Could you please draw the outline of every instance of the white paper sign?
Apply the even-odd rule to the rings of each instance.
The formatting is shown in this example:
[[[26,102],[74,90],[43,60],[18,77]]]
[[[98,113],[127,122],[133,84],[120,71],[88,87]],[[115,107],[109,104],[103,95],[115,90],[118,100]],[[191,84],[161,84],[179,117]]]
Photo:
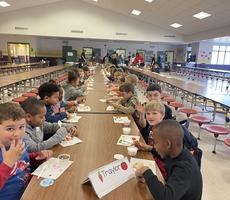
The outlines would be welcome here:
[[[106,111],[114,111],[114,107],[112,106],[108,106],[106,109]]]
[[[31,174],[37,176],[44,178],[50,178],[56,180],[73,162],[74,161],[64,160],[66,161],[61,160],[58,158],[53,158],[53,157],[48,160],[40,165],[40,166]]]
[[[110,192],[123,184],[132,178],[135,177],[135,173],[132,167],[131,167],[127,158],[125,158],[121,160],[117,160],[111,163],[93,171],[89,173],[88,177],[89,178],[82,183],[84,183],[88,181],[88,179],[91,183],[98,197],[101,198]]]
[[[151,160],[142,159],[136,158],[131,157],[130,162],[131,167],[135,168],[133,167],[137,164],[142,164],[142,165],[150,168],[155,175],[156,175],[156,170],[155,161]]]
[[[87,112],[91,111],[91,108],[89,106],[79,107],[78,105],[77,110],[78,108],[78,112]]]
[[[72,115],[71,116],[69,119],[66,119],[62,120],[63,122],[68,123],[77,123],[79,120],[80,118],[81,120],[82,116]]]
[[[72,137],[70,140],[66,140],[61,142],[60,144],[62,147],[66,147],[74,145],[80,143],[82,143],[82,139],[81,141],[80,139],[76,137]]]
[[[93,90],[93,88],[91,87],[87,87],[87,90]]]
[[[130,120],[129,119],[128,117],[117,117],[115,116],[113,117],[114,123],[124,123]]]
[[[100,102],[106,103],[106,99],[99,99]]]
[[[119,139],[118,140],[117,145],[128,146],[134,145],[132,144],[136,141],[139,141],[140,140],[140,136],[132,135],[121,135]]]

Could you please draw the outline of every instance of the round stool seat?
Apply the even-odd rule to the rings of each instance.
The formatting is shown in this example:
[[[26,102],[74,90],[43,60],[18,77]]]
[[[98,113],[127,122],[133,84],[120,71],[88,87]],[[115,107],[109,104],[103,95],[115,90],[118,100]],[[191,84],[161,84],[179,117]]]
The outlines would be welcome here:
[[[188,108],[184,108],[180,109],[180,112],[187,114],[187,118],[188,117],[192,114],[197,114],[197,110]]]
[[[162,100],[165,101],[169,104],[171,102],[175,102],[175,99],[174,99],[170,97],[166,97]]]
[[[161,99],[164,99],[165,98],[170,96],[164,93],[161,94]]]
[[[21,96],[26,97],[36,97],[38,95],[34,93],[26,93]]]
[[[168,104],[176,109],[183,107],[183,104],[179,102],[175,102],[177,101],[173,102],[169,103],[171,104]]]
[[[203,116],[193,116],[189,118],[191,119],[195,122],[197,122],[201,127],[202,124],[211,122],[211,119],[208,118]]]
[[[230,147],[230,137],[229,139],[225,139],[224,142],[226,145]]]
[[[12,101],[19,103],[20,103],[26,100],[28,98],[26,97],[20,97],[12,99]]]
[[[229,134],[229,129],[226,128],[221,126],[213,125],[209,125],[205,126],[205,129],[210,132],[213,133],[214,133],[215,136],[218,135],[216,136],[221,135],[225,135]]]

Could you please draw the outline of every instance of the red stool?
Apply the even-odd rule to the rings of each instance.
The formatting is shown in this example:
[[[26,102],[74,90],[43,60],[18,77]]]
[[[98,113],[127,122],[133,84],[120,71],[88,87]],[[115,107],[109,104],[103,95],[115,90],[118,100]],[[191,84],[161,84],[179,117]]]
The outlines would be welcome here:
[[[178,102],[174,101],[176,102],[171,102],[169,105],[175,108],[176,112],[178,109],[179,108],[183,107],[183,104],[179,102]]]
[[[188,108],[183,108],[179,110],[181,112],[186,114],[188,118],[189,118],[191,114],[197,114],[197,110]]]
[[[162,93],[161,95],[161,99],[163,99],[167,97],[168,97],[170,96],[165,93]]]
[[[226,145],[230,147],[230,137],[229,139],[225,139],[224,142]]]
[[[24,97],[37,97],[37,94],[33,93],[26,93],[21,95]]]
[[[18,97],[11,100],[14,102],[20,103],[26,100],[28,98],[26,97]]]
[[[206,129],[209,133],[213,133],[215,138],[214,148],[212,152],[212,153],[216,153],[216,145],[217,139],[219,135],[225,135],[229,134],[229,129],[226,128],[221,126],[213,125],[209,125],[205,126],[205,131]]]
[[[163,101],[166,101],[168,105],[172,102],[176,102],[174,101],[176,100],[170,97],[167,97],[163,98]]]
[[[199,130],[197,139],[200,140],[201,126],[204,124],[212,122],[210,121],[212,120],[208,118],[203,116],[194,116],[190,117],[191,120],[197,123],[198,123],[199,126]]]

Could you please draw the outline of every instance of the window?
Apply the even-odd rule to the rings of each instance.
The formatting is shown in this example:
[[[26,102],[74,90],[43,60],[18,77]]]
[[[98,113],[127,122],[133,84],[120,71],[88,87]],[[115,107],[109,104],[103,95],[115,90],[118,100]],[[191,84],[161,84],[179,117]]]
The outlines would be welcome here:
[[[218,46],[214,45],[212,51],[212,55],[211,64],[230,65],[230,46]]]

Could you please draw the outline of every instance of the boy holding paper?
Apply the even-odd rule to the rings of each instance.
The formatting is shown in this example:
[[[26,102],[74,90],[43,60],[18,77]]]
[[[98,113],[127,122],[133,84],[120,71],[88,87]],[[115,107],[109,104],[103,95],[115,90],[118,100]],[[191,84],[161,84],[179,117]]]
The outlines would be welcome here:
[[[155,200],[201,200],[202,192],[202,176],[196,161],[189,151],[183,147],[183,131],[179,123],[173,120],[164,120],[157,125],[155,130],[154,139],[154,145],[156,150],[165,161],[166,167],[168,174],[165,184],[161,183],[148,167],[141,166],[136,168],[136,175],[141,181],[146,183]]]
[[[61,126],[57,123],[49,123],[45,121],[46,109],[44,102],[35,98],[30,98],[26,99],[21,105],[26,114],[26,127],[25,144],[28,151],[31,152],[38,151],[50,148],[64,140],[65,137],[70,134],[74,136],[78,135],[77,127],[73,126],[72,124],[68,124]]]
[[[1,146],[0,155],[0,199],[11,200],[19,200],[27,185],[30,179],[30,164],[32,168],[33,166],[39,164],[38,160],[43,160],[52,156],[52,151],[45,150],[40,152],[32,153],[28,154],[24,146],[22,139],[24,135],[26,122],[25,121],[25,114],[21,107],[17,104],[13,103],[5,103],[0,105],[0,148]]]

